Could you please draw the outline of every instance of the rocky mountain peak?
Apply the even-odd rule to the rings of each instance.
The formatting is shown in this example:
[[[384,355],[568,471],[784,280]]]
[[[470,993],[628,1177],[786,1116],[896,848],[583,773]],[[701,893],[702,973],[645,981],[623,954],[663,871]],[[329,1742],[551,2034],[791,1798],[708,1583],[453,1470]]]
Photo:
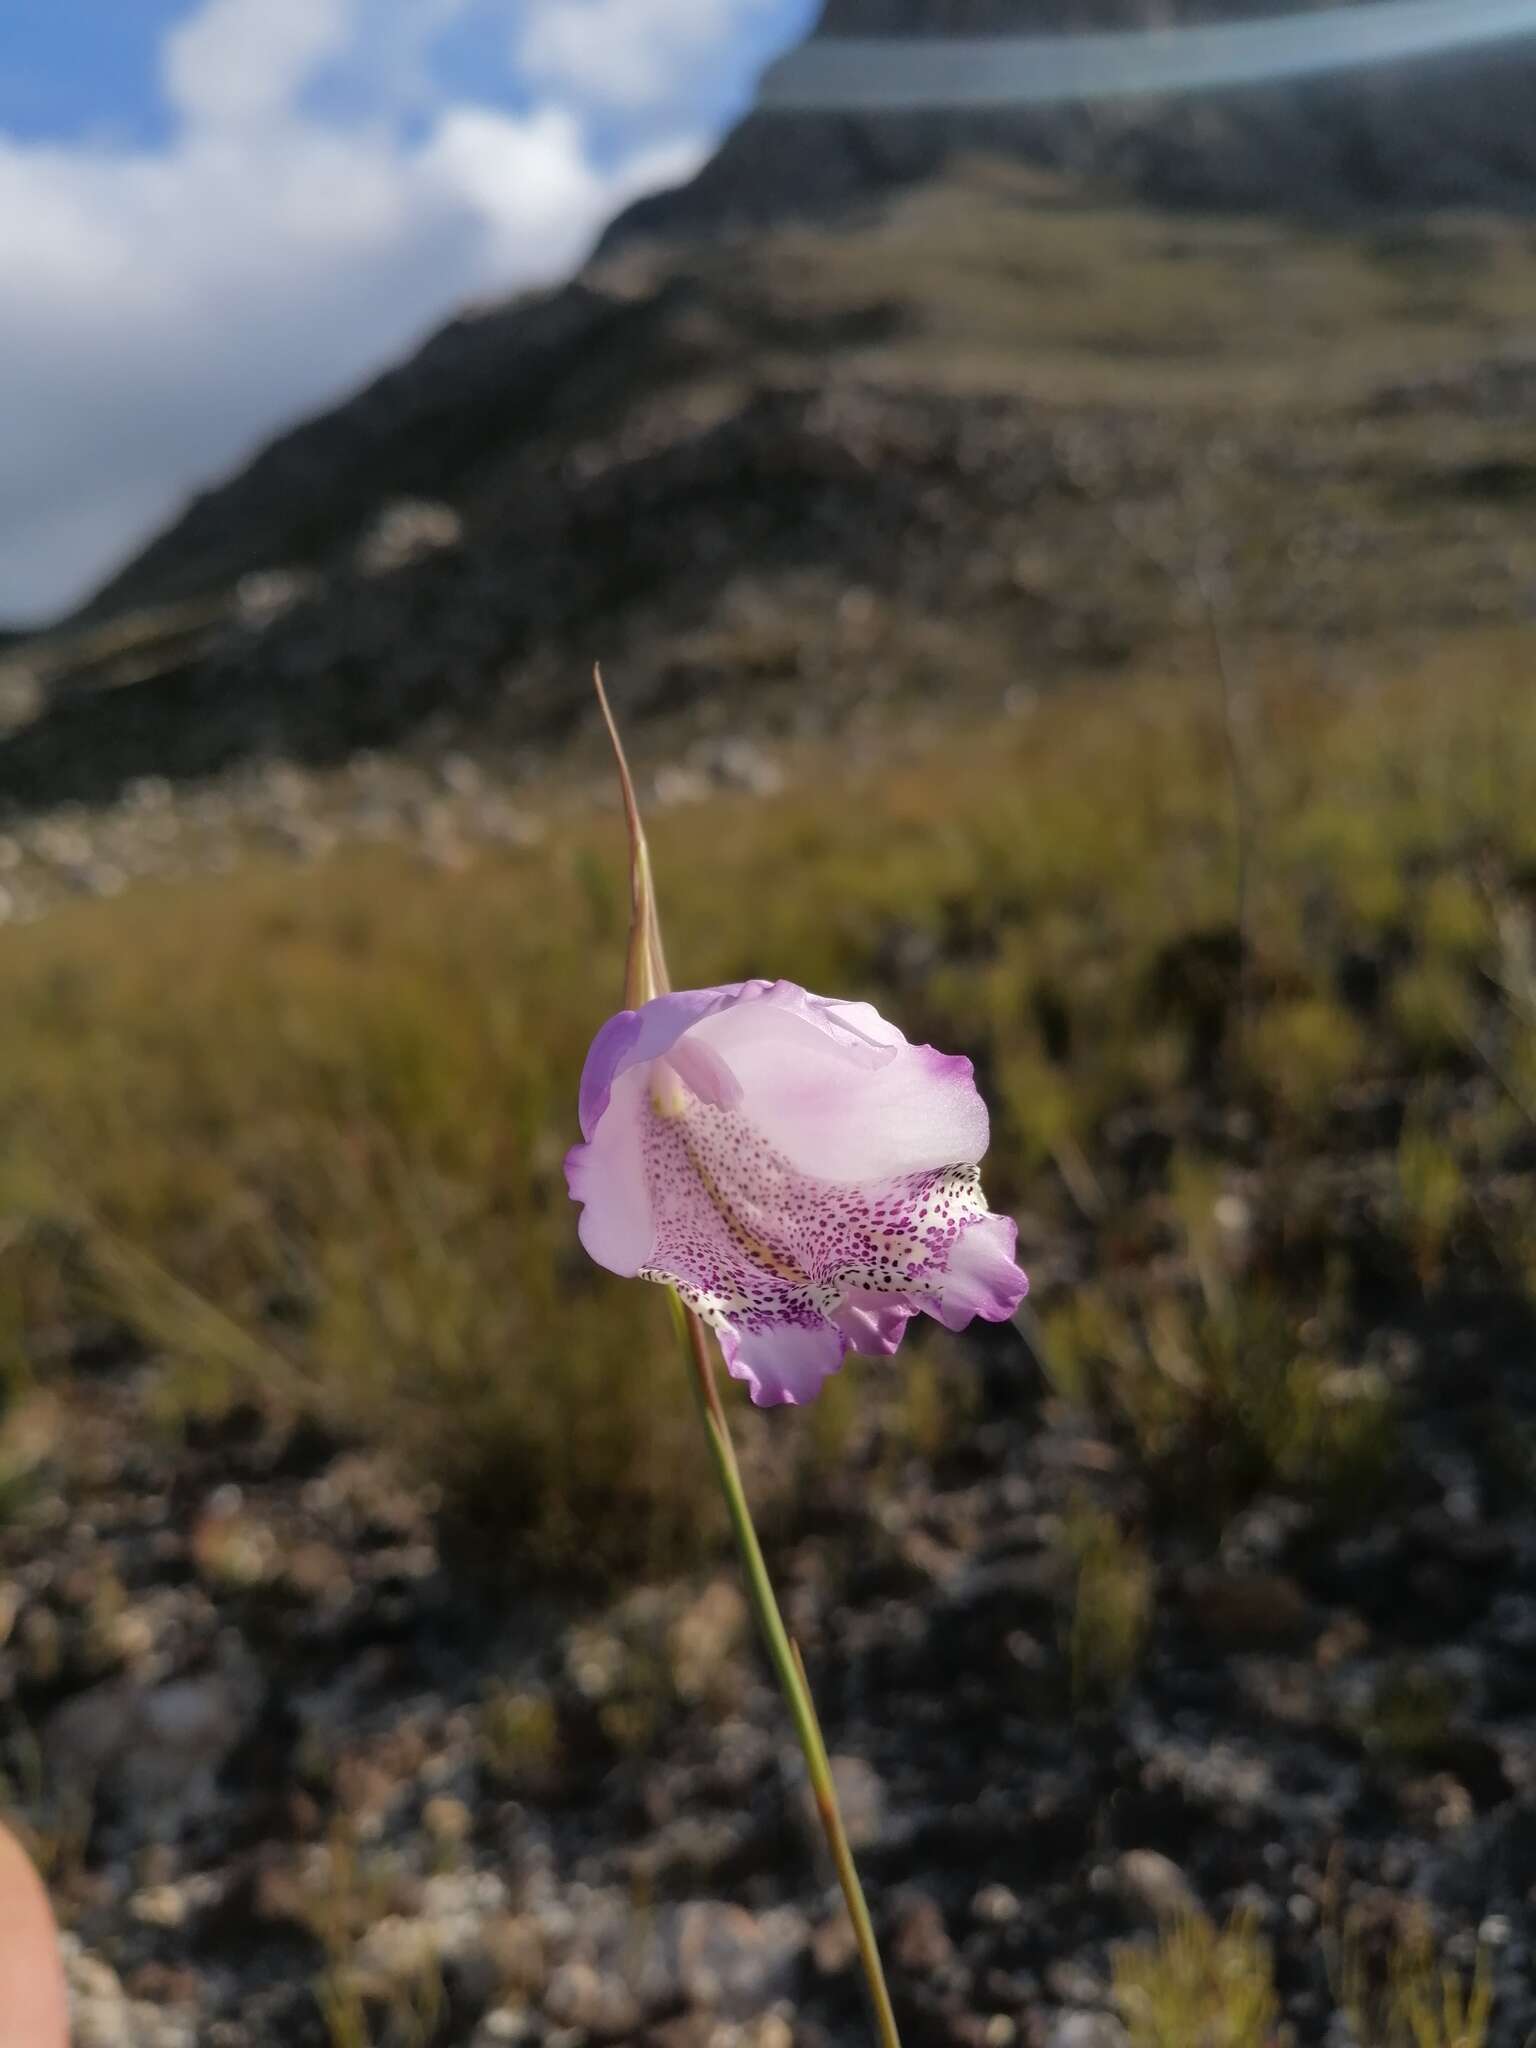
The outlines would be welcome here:
[[[1403,59],[1336,73],[1133,99],[1093,98],[1006,110],[873,114],[753,111],[688,187],[641,201],[612,225],[605,246],[637,236],[675,237],[800,217],[823,219],[884,189],[922,179],[961,154],[994,153],[1164,206],[1275,211],[1333,218],[1373,212],[1472,207],[1524,212],[1536,210],[1536,36],[1430,58]],[[1023,36],[1188,27],[1290,13],[1326,16],[1339,0],[826,0],[810,38]]]
[[[1274,13],[1288,7],[1327,4],[1327,0],[825,0],[812,36],[860,37],[883,36],[919,37],[930,36],[960,37],[1176,26],[1186,22]]]

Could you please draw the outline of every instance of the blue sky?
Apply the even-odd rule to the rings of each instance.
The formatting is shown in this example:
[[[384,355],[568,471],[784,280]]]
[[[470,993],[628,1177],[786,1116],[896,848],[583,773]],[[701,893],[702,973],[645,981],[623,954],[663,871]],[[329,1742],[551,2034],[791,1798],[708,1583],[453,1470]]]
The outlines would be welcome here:
[[[77,600],[196,489],[226,473],[264,439],[381,368],[465,302],[558,277],[576,264],[605,218],[639,191],[685,177],[744,103],[760,68],[808,27],[816,0],[13,0],[0,11],[0,330],[7,342],[0,396],[0,621],[42,620]]]

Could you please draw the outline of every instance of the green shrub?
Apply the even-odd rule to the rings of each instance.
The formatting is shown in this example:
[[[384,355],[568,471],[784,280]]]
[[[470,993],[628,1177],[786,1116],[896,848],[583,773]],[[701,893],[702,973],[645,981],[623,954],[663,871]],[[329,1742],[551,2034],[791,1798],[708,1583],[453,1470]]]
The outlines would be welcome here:
[[[1203,1918],[1192,1917],[1162,1935],[1155,1944],[1123,1946],[1115,1953],[1113,1979],[1115,1994],[1133,2048],[1277,2048],[1279,2007],[1269,1947],[1246,1920],[1239,1918],[1222,1930]]]

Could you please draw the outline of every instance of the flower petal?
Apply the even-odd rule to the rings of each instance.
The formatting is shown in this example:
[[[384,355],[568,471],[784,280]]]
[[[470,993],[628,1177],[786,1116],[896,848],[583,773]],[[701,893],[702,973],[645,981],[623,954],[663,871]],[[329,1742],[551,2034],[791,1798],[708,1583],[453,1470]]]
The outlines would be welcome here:
[[[728,1110],[736,1108],[742,1101],[743,1091],[739,1080],[721,1057],[696,1034],[686,1033],[679,1038],[665,1057],[667,1064],[699,1100],[719,1109]]]
[[[781,1322],[746,1331],[725,1325],[717,1333],[730,1375],[748,1384],[752,1401],[758,1406],[803,1405],[814,1400],[826,1378],[840,1369],[846,1348],[840,1333],[820,1316],[800,1322]]]
[[[573,1147],[564,1159],[567,1184],[572,1199],[583,1205],[577,1231],[584,1248],[597,1263],[622,1276],[633,1277],[649,1263],[654,1248],[655,1230],[653,1207],[644,1165],[643,1132],[647,1108],[648,1068],[624,1073],[608,1092],[604,1110],[587,1143]]]
[[[579,1114],[583,1135],[590,1140],[607,1106],[611,1089],[618,1078],[637,1064],[647,1063],[668,1053],[684,1032],[706,1015],[741,1000],[747,992],[770,987],[768,983],[747,983],[700,990],[678,991],[652,1000],[637,1010],[619,1011],[600,1028],[588,1052],[580,1083]]]
[[[1004,1321],[1014,1314],[1027,1291],[1027,1278],[1015,1262],[1017,1226],[1010,1217],[989,1214],[964,1227],[950,1249],[941,1286],[926,1306],[951,1331],[959,1331],[977,1315],[988,1321]]]
[[[849,1027],[867,1006],[826,1002],[777,983],[754,999],[742,1000],[701,1017],[688,1034],[720,1055],[742,1088],[745,1105],[764,1138],[801,1174],[846,1183],[885,1180],[895,1175],[978,1163],[988,1143],[988,1118],[967,1059],[909,1045],[897,1032],[877,1042]]]
[[[919,1311],[917,1303],[902,1297],[861,1292],[848,1295],[840,1305],[829,1313],[829,1319],[842,1335],[851,1351],[863,1356],[893,1356],[901,1346],[909,1319]]]

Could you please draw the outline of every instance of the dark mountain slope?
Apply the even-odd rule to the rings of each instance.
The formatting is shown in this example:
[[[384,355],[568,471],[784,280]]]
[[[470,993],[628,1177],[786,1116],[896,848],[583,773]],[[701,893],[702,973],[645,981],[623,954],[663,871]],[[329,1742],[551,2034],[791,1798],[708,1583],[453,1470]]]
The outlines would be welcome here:
[[[711,238],[722,228],[837,212],[839,203],[929,176],[957,155],[993,154],[1112,183],[1157,202],[1262,208],[1274,202],[1339,207],[1527,206],[1536,196],[1536,38],[1457,60],[1407,64],[1293,86],[1147,102],[1037,109],[1006,117],[839,118],[752,114],[690,186],[640,202],[612,225],[608,249],[649,234]],[[454,321],[413,358],[344,405],[282,437],[233,482],[208,493],[102,589],[80,616],[89,619],[214,588],[252,564],[317,560],[358,517],[358,507],[389,495],[445,497],[471,487],[487,458],[509,441],[604,424],[607,400],[633,397],[640,365],[665,379],[677,337],[652,345],[673,314],[677,281],[664,265],[659,277],[609,275]],[[1266,0],[827,0],[814,36],[953,35],[1137,28],[1273,13]],[[1328,0],[1300,0],[1294,10],[1326,19]]]
[[[336,762],[362,747],[544,748],[583,716],[590,659],[604,657],[627,710],[715,726],[826,724],[885,694],[978,693],[1108,662],[1201,627],[1190,564],[1215,547],[1229,563],[1233,602],[1250,630],[1333,637],[1519,615],[1535,443],[1530,333],[1536,259],[1522,225],[1495,221],[1342,232],[1104,208],[1072,183],[976,162],[829,227],[785,228],[746,242],[617,251],[564,291],[466,316],[353,401],[277,442],[242,475],[202,500],[116,580],[75,626],[8,654],[8,701],[35,703],[0,739],[0,801],[15,810],[111,797],[137,776],[208,777],[254,757]]]

